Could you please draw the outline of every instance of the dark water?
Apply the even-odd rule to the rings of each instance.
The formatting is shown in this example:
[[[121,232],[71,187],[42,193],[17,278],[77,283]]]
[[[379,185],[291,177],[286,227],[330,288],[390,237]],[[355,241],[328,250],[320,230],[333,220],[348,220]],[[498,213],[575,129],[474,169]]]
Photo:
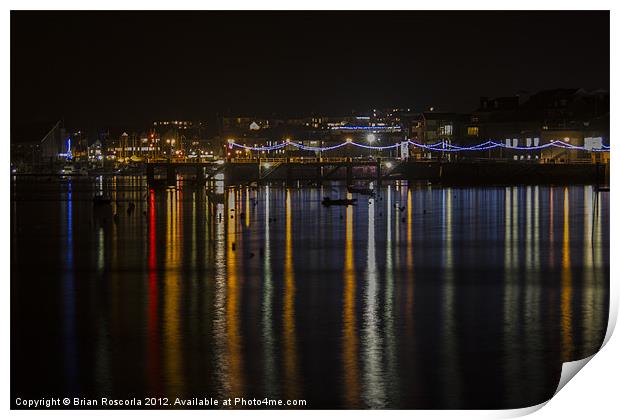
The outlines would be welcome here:
[[[77,181],[13,180],[11,208],[11,398],[65,397],[229,397],[305,399],[309,408],[512,408],[536,404],[550,397],[557,386],[562,362],[587,357],[599,349],[607,326],[609,278],[609,193],[602,193],[593,216],[592,187],[526,187],[457,189],[399,185],[385,186],[375,201],[361,197],[356,207],[321,207],[322,196],[345,196],[343,187],[289,189],[274,187],[227,189],[220,201],[186,185],[174,190],[148,192],[139,177]],[[119,201],[108,210],[93,211],[92,196],[102,189]],[[135,212],[127,214],[129,202],[136,202]]]

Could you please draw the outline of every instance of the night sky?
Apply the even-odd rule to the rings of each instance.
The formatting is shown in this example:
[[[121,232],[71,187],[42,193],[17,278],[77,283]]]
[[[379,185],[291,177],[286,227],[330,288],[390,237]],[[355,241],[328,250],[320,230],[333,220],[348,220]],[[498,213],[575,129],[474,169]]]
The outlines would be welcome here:
[[[520,90],[532,92],[545,88],[576,87],[609,89],[609,12],[404,12],[11,12],[11,119],[13,124],[63,119],[71,127],[139,126],[157,119],[194,119],[213,120],[218,113],[271,114],[340,113],[386,106],[402,106],[420,110],[473,111],[481,96],[515,95]]]

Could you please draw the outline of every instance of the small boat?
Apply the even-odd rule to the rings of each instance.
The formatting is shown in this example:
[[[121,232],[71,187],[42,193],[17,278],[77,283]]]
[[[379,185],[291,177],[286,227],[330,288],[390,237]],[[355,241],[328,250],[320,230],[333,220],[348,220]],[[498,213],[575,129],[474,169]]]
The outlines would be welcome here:
[[[347,189],[349,193],[357,193],[363,195],[372,196],[376,195],[375,194],[374,190],[369,188],[363,187],[358,187],[350,185]]]
[[[328,197],[324,197],[323,202],[322,200],[322,205],[326,206],[330,206],[335,205],[342,206],[355,205],[357,201],[357,199],[331,199]]]
[[[110,205],[111,203],[111,198],[103,195],[95,195],[93,198],[93,205],[97,206],[102,205]]]

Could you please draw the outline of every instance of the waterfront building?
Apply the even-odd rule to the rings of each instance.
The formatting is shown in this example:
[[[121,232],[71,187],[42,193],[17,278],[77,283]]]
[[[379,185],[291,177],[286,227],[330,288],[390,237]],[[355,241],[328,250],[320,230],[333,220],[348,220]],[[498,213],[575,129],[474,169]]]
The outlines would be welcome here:
[[[552,89],[538,92],[532,95],[521,92],[518,96],[489,99],[485,97],[480,99],[480,106],[472,115],[470,129],[475,130],[483,141],[489,139],[501,142],[511,147],[523,147],[540,146],[559,141],[572,146],[584,147],[586,138],[602,138],[605,144],[609,144],[609,96],[607,91],[597,91],[589,92],[583,89]],[[593,158],[589,152],[577,149],[549,147],[529,152],[518,149],[494,149],[490,156],[496,158],[503,158],[515,160],[574,161]],[[597,158],[608,159],[608,154],[600,154]]]

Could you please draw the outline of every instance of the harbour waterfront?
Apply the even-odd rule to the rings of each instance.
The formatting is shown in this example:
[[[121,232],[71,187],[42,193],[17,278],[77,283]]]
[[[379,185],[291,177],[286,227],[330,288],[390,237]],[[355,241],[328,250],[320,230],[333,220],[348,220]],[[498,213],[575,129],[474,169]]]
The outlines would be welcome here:
[[[276,186],[217,188],[211,192],[180,181],[177,188],[148,190],[145,177],[62,178],[12,178],[11,216],[11,397],[145,398],[302,398],[309,408],[513,408],[537,404],[551,397],[558,383],[562,362],[592,356],[602,343],[607,324],[609,280],[609,192],[600,192],[596,201],[592,186],[530,186],[451,188],[393,182],[382,186],[374,198],[359,196],[357,206],[323,207],[322,197],[346,197],[347,186],[335,183],[321,187],[287,188]],[[92,198],[100,192],[113,198],[110,207],[94,208]]]

